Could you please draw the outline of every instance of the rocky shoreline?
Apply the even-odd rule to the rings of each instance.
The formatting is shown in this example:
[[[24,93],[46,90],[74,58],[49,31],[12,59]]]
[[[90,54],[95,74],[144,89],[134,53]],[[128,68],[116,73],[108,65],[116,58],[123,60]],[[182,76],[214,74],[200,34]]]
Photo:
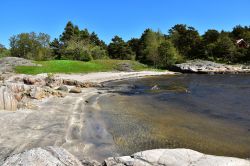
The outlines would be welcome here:
[[[244,65],[232,65],[222,64],[214,62],[202,60],[192,60],[185,62],[186,63],[177,64],[171,68],[174,71],[184,73],[190,73],[207,74],[229,74],[246,73],[250,73],[250,66]]]
[[[190,166],[188,165],[197,166],[250,166],[250,161],[231,157],[224,157],[218,156],[208,155],[195,151],[188,149],[158,149],[145,151],[136,153],[130,156],[115,157],[111,157],[106,159],[101,163],[96,161],[82,160],[81,161],[64,149],[59,147],[47,147],[43,148],[39,148],[33,149],[8,157],[3,164],[3,166],[15,165],[32,166],[81,166],[155,166],[159,165],[166,166],[170,166],[174,165],[179,166]]]
[[[246,166],[250,165],[248,160],[226,157],[219,157],[203,154],[192,150],[184,149],[160,149],[142,152],[129,156],[108,158],[103,161],[96,162],[88,155],[95,152],[102,153],[102,149],[86,142],[86,138],[98,138],[107,150],[111,143],[105,139],[108,135],[104,128],[100,128],[103,123],[99,122],[96,127],[96,119],[93,119],[94,122],[88,122],[90,126],[98,129],[87,132],[88,136],[82,131],[87,131],[85,122],[90,118],[86,117],[85,110],[95,105],[87,100],[92,96],[97,96],[106,91],[97,90],[103,86],[102,82],[131,78],[159,75],[172,75],[177,73],[171,72],[154,72],[150,71],[136,72],[108,72],[84,74],[58,74],[54,75],[42,74],[33,76],[29,75],[15,74],[11,68],[16,65],[9,63],[4,63],[0,61],[1,66],[0,69],[0,111],[0,122],[2,125],[0,144],[0,164],[5,166],[10,165],[25,165],[29,166],[36,165],[59,165],[66,166],[73,165],[77,166],[85,165],[94,166],[105,165],[109,166],[114,165],[195,165],[233,165]],[[7,59],[16,64],[33,65],[31,61],[19,62],[23,59]],[[3,65],[8,65],[8,71]]]

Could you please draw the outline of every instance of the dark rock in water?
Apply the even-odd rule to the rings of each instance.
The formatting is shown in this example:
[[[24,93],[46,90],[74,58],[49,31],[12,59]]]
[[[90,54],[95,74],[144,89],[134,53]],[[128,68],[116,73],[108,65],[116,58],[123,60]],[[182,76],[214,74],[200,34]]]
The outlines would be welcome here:
[[[159,90],[160,88],[159,89],[158,85],[154,85],[151,89],[152,90]]]
[[[74,88],[71,88],[69,92],[72,93],[81,93],[81,91],[82,93],[81,88],[77,87],[72,87]]]

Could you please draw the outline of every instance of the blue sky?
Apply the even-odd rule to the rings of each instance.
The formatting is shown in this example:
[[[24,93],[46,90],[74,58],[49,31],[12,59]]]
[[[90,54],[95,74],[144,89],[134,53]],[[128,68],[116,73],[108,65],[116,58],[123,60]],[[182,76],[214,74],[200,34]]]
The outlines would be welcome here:
[[[8,47],[10,36],[23,32],[31,32],[31,31],[48,33],[53,38],[57,37],[61,34],[66,23],[70,20],[81,28],[87,28],[91,31],[95,31],[101,39],[108,43],[114,35],[118,35],[127,40],[133,37],[139,37],[146,28],[152,28],[156,30],[160,29],[163,33],[167,33],[169,28],[178,23],[184,23],[195,27],[201,33],[208,29],[214,28],[220,30],[230,30],[236,25],[250,25],[250,0],[1,0],[0,5],[0,42]]]

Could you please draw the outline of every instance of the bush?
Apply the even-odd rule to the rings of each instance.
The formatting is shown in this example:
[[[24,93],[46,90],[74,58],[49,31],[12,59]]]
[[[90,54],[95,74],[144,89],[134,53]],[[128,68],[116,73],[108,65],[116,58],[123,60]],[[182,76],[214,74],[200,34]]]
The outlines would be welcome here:
[[[159,47],[158,50],[158,59],[157,66],[161,68],[165,68],[174,64],[182,61],[182,58],[178,52],[175,48],[171,41],[165,40],[167,41],[162,42]]]
[[[91,54],[94,60],[95,58],[95,60],[98,59],[107,59],[108,58],[107,53],[106,51],[102,49],[98,46],[96,46],[91,49]]]
[[[10,51],[6,49],[1,51],[0,52],[0,58],[10,56]]]

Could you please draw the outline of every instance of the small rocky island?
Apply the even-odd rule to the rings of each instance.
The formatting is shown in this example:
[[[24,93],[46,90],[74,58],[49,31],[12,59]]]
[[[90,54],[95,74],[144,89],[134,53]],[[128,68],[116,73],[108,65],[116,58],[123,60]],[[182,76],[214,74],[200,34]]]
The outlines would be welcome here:
[[[138,77],[160,75],[172,75],[177,73],[167,71],[163,72],[146,71],[142,72],[112,72],[81,74],[57,74],[53,75],[49,74],[29,75],[14,73],[13,67],[23,65],[37,65],[28,60],[18,58],[8,57],[0,60],[0,110],[1,136],[0,143],[0,164],[4,166],[18,165],[31,166],[35,165],[62,166],[97,166],[101,165],[112,166],[118,165],[131,166],[164,165],[197,166],[201,165],[208,166],[220,165],[221,166],[250,166],[250,161],[245,159],[208,155],[189,149],[160,149],[150,150],[136,153],[129,156],[117,157],[108,157],[102,161],[95,161],[95,155],[100,155],[113,144],[107,138],[108,132],[103,128],[97,130],[91,129],[86,129],[85,121],[89,118],[85,116],[84,111],[89,103],[88,98],[93,95],[97,95],[107,92],[103,88],[102,82],[122,79]],[[175,65],[182,71],[205,73],[224,73],[231,72],[236,73],[249,72],[250,68],[239,66],[234,66],[224,65],[206,61],[192,61],[183,64]],[[92,139],[98,138],[101,144],[106,145],[102,148],[94,145],[85,140],[90,135]],[[91,126],[98,122],[91,122]]]

